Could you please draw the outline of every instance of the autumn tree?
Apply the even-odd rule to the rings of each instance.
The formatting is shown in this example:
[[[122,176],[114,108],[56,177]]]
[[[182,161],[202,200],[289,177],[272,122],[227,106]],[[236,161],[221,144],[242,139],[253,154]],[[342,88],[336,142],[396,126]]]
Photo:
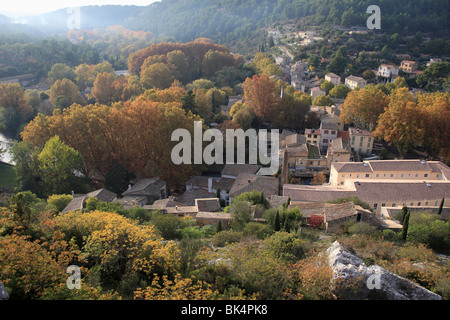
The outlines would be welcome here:
[[[390,96],[390,100],[385,112],[380,115],[377,127],[373,134],[377,138],[395,145],[400,153],[400,157],[403,158],[408,150],[413,146],[417,145],[422,140],[424,133],[423,119],[421,116],[421,111],[413,95],[410,94],[408,88],[398,88]]]
[[[382,91],[371,85],[369,85],[364,88],[350,92],[345,101],[340,107],[341,112],[340,119],[347,124],[353,123],[356,127],[372,131],[376,128],[378,120],[381,114],[385,112],[385,108],[388,106],[389,98]]]
[[[432,158],[438,159],[440,157],[445,161],[450,160],[450,149],[449,145],[450,137],[450,126],[448,125],[450,122],[450,93],[435,92],[431,93],[421,94],[417,95],[417,103],[420,110],[421,117],[424,123],[422,128],[424,132],[422,141],[424,147]]]
[[[261,76],[256,75],[251,78],[247,78],[243,85],[244,89],[244,103],[249,105],[261,122],[272,122],[274,118],[275,114],[274,110],[276,109],[279,103],[280,99],[279,93],[275,84],[275,82],[266,75],[262,74]]]
[[[170,87],[175,79],[173,72],[165,63],[159,62],[160,63],[155,63],[142,70],[141,75],[141,79],[143,86],[147,89],[155,88],[164,89]]]
[[[109,105],[114,102],[119,101],[122,97],[123,92],[124,88],[127,84],[125,79],[116,78],[116,76],[110,73],[104,72],[97,75],[96,80],[95,78],[94,86],[92,90],[92,94],[95,98],[98,103]]]
[[[62,109],[67,108],[74,103],[83,104],[84,100],[79,91],[78,87],[71,80],[64,78],[64,79],[55,81],[50,90],[50,100],[53,105],[57,108],[61,108]]]

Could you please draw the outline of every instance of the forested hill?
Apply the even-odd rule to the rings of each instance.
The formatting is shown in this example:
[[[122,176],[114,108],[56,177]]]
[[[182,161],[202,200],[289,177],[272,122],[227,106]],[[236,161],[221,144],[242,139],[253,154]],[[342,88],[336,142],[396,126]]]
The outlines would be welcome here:
[[[199,37],[208,37],[220,43],[224,43],[241,38],[249,37],[257,28],[292,19],[295,23],[299,21],[303,24],[319,25],[366,26],[366,21],[370,14],[366,13],[368,5],[378,5],[381,10],[381,17],[382,31],[390,33],[414,33],[418,31],[425,33],[432,32],[439,36],[446,36],[448,29],[448,0],[364,0],[360,1],[348,0],[162,0],[142,9],[134,19],[128,21],[126,26],[135,29],[150,30],[159,37],[166,36],[174,37],[178,41],[189,41]]]

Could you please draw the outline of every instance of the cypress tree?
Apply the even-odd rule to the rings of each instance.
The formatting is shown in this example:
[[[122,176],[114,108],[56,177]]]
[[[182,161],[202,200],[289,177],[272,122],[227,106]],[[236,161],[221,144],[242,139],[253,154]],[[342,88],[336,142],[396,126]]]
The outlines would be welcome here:
[[[274,226],[274,230],[276,231],[280,231],[280,217],[279,212],[278,210],[275,217]]]
[[[404,224],[405,217],[408,210],[406,206],[404,205],[401,210],[401,214],[400,219],[401,217],[401,223]]]
[[[222,222],[223,221],[219,220],[216,226],[216,233],[221,232],[223,229]]]
[[[438,215],[441,215],[445,200],[445,197],[443,197],[440,204],[438,211]]]
[[[407,235],[409,224],[410,214],[410,210],[407,210],[407,211],[403,220],[402,237],[403,241],[405,241],[407,237]]]

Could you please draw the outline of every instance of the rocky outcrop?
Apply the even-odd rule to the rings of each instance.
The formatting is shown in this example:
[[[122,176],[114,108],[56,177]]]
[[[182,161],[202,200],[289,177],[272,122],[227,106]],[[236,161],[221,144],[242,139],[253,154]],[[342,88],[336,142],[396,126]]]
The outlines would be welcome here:
[[[329,264],[333,272],[333,280],[332,278],[333,291],[338,299],[356,300],[369,299],[392,300],[442,300],[442,297],[418,285],[411,281],[394,274],[377,265],[366,266],[362,260],[342,247],[336,240],[327,250]]]

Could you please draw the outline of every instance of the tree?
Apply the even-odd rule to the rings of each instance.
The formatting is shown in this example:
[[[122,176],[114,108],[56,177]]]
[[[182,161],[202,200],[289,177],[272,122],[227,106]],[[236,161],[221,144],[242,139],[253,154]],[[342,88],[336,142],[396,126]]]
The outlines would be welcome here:
[[[53,105],[58,108],[64,109],[70,107],[74,103],[83,104],[84,101],[80,93],[78,87],[70,80],[65,78],[59,81],[59,79],[55,81],[50,90],[50,100]]]
[[[413,146],[418,144],[423,138],[424,128],[420,110],[416,102],[416,99],[409,93],[408,88],[401,88],[394,90],[390,97],[390,101],[384,113],[380,115],[377,127],[373,134],[377,138],[385,141],[396,146],[400,154],[400,157],[403,158],[408,150]]]
[[[59,80],[68,79],[72,81],[75,81],[76,75],[74,71],[73,71],[71,67],[63,63],[57,63],[52,66],[52,67],[47,76],[51,87],[57,80]]]
[[[280,231],[281,227],[279,211],[277,211],[275,217],[274,221],[274,225],[273,227],[275,231]]]
[[[330,93],[330,89],[331,90],[335,87],[334,83],[333,83],[329,81],[324,81],[320,86],[320,88],[324,89],[326,91],[326,95],[328,95]]]
[[[40,196],[43,194],[42,190],[40,174],[39,167],[38,156],[41,151],[41,149],[37,147],[29,141],[24,141],[20,142],[15,142],[10,150],[12,155],[12,159],[15,164],[14,169],[16,176],[18,182],[24,190],[29,190],[35,193]]]
[[[435,91],[449,88],[449,84],[448,79],[450,72],[450,62],[445,61],[445,62],[436,63],[432,63],[430,66],[425,69],[423,73],[418,76],[416,80],[417,84],[421,87],[424,87],[430,91]]]
[[[438,213],[436,214],[441,215],[445,200],[445,197],[443,197],[440,203],[438,211]]]
[[[98,74],[95,80],[94,85],[92,90],[92,94],[95,98],[97,102],[102,104],[109,105],[112,103],[120,100],[122,96],[124,87],[128,84],[124,82],[119,81],[114,74],[103,72],[105,73]]]
[[[344,99],[348,96],[347,95],[351,90],[344,84],[340,84],[334,87],[329,91],[329,95],[332,97]]]
[[[230,206],[231,216],[231,224],[233,229],[238,230],[242,230],[247,223],[251,221],[252,208],[251,204],[247,201],[238,199],[238,200],[234,199],[233,200]]]
[[[49,196],[47,199],[47,203],[50,207],[54,209],[56,213],[62,212],[64,208],[73,200],[73,196],[72,195],[60,194],[56,194]]]
[[[259,76],[257,74],[251,78],[247,78],[243,85],[244,89],[244,103],[250,106],[257,117],[263,122],[268,122],[272,121],[275,115],[274,113],[280,101],[279,93],[275,84],[267,75],[263,74]]]
[[[29,121],[33,115],[33,108],[28,103],[23,89],[20,84],[0,84],[0,125],[4,125],[4,132],[11,136],[16,136],[21,125],[25,122]]]
[[[312,105],[319,106],[330,106],[333,104],[333,100],[330,96],[326,95],[317,95],[312,101]]]
[[[403,225],[402,230],[401,237],[403,241],[406,241],[407,236],[408,232],[410,216],[410,210],[407,210],[405,216],[403,220]]]
[[[340,46],[336,52],[332,55],[332,59],[328,67],[328,71],[333,73],[340,74],[344,73],[345,69],[347,66],[349,62],[348,54],[346,46]]]
[[[238,124],[242,129],[246,130],[252,127],[252,124],[255,118],[255,116],[252,110],[249,106],[245,105],[242,105],[243,107],[234,112],[232,121]]]
[[[169,88],[175,79],[173,72],[167,65],[161,62],[153,64],[142,70],[141,75],[141,80],[144,88],[148,89],[157,88],[162,89]]]
[[[348,93],[346,100],[340,107],[341,111],[340,119],[344,122],[348,124],[354,123],[356,127],[372,131],[376,128],[380,115],[385,112],[385,108],[388,106],[389,100],[387,96],[381,90],[371,85],[369,85],[364,88]]]
[[[432,159],[441,159],[447,162],[450,158],[450,147],[448,143],[450,140],[450,128],[448,124],[450,121],[450,93],[446,92],[435,92],[431,93],[421,94],[417,95],[417,103],[421,119],[424,122],[421,128],[423,131],[423,136],[422,144]]]
[[[77,151],[63,143],[57,135],[48,141],[41,152],[38,156],[40,173],[46,194],[66,194],[71,192],[74,188],[79,187],[81,179],[76,176],[82,172],[82,160],[80,155]]]
[[[362,74],[363,79],[367,80],[369,82],[373,82],[376,80],[376,76],[375,73],[370,70],[365,70]]]

